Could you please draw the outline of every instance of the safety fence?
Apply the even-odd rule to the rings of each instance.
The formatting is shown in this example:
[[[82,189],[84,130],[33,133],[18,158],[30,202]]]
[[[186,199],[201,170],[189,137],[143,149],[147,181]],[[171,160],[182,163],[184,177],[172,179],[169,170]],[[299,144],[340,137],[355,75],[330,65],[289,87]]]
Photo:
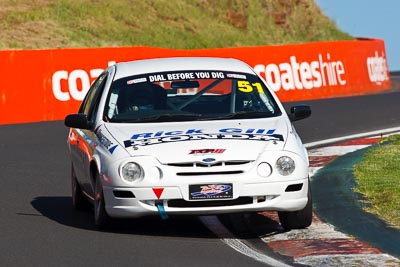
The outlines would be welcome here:
[[[56,120],[62,120],[67,114],[76,112],[91,84],[106,67],[117,62],[160,57],[203,56],[236,58],[246,62],[267,81],[269,85],[283,102],[349,96],[382,91],[390,88],[390,78],[388,70],[385,49],[383,40],[373,39],[361,39],[363,40],[319,42],[290,45],[188,50],[181,50],[147,47],[89,48],[77,49],[23,50],[12,50],[0,51],[0,124],[20,123]]]

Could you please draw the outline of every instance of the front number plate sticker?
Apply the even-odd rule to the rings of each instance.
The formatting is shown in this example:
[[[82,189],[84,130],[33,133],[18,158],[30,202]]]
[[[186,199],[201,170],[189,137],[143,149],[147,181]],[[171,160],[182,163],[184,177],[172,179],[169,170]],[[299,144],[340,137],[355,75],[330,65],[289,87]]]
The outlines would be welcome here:
[[[192,200],[217,199],[229,199],[233,198],[233,188],[232,184],[207,184],[205,185],[189,185],[189,199]]]

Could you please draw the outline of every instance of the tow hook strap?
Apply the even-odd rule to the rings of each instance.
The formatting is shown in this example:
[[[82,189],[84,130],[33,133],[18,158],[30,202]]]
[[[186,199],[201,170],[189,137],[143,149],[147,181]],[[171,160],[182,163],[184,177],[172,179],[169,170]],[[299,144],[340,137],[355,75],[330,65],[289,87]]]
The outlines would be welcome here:
[[[162,220],[164,220],[168,219],[168,216],[165,211],[163,203],[156,203],[156,204],[158,211],[159,214]]]

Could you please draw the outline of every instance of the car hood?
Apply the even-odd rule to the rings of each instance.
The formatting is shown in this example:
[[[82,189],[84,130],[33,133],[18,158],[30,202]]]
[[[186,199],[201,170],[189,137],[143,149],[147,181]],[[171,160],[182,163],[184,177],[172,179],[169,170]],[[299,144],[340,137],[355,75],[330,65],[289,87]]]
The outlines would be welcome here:
[[[153,155],[163,164],[203,161],[232,161],[255,160],[263,152],[267,150],[283,150],[288,134],[288,125],[285,119],[281,117],[275,118],[259,119],[232,121],[207,121],[164,123],[109,123],[105,126],[109,132],[126,150],[132,156],[149,155]]]

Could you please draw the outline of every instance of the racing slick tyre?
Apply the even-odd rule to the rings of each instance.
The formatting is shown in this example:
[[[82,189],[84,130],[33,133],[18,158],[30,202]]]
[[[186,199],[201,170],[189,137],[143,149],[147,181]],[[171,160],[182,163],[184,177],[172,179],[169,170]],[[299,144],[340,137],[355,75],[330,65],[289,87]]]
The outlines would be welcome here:
[[[306,228],[311,225],[312,221],[312,197],[310,185],[310,182],[308,182],[309,186],[308,187],[308,195],[307,193],[308,200],[306,205],[304,209],[298,211],[290,212],[284,212],[282,211],[278,212],[279,219],[282,226],[285,230],[298,229],[302,229]]]
[[[94,219],[96,227],[100,230],[109,227],[111,220],[105,209],[105,204],[103,190],[101,182],[101,180],[98,174],[97,174],[95,178],[95,191],[94,212]]]
[[[80,186],[76,179],[74,171],[72,167],[71,168],[71,176],[72,204],[75,210],[82,211],[89,210],[90,205],[86,198],[84,197]]]

